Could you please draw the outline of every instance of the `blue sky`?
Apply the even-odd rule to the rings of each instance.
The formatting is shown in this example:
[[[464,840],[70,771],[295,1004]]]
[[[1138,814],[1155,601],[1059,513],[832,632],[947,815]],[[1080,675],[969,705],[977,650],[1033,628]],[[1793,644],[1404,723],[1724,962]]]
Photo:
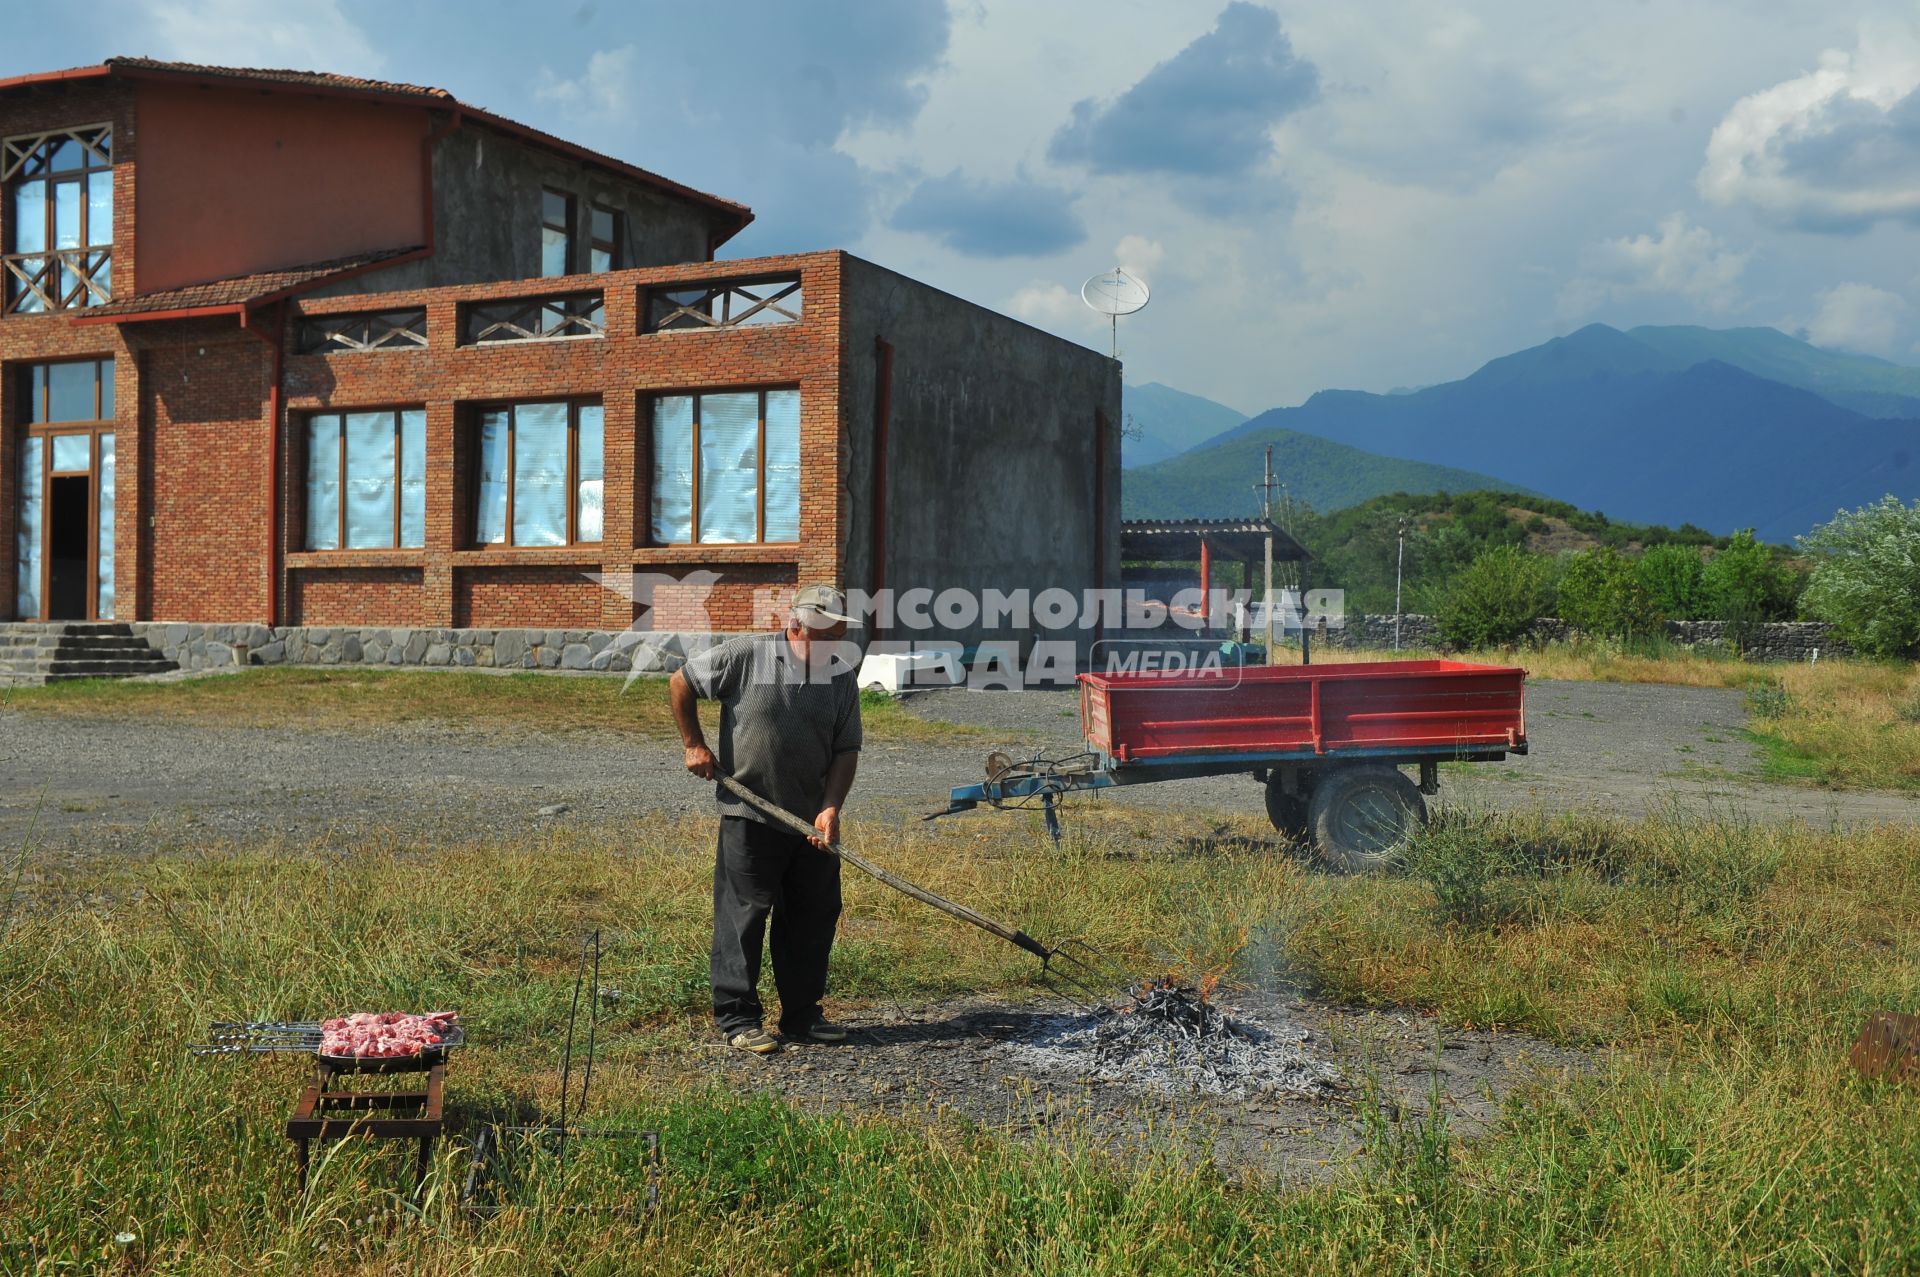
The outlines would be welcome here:
[[[101,1],[9,22],[0,75],[85,64],[113,54],[331,70],[425,84],[752,206],[759,218],[725,256],[838,246],[1101,349],[1105,325],[1077,300],[1082,279],[1120,262],[1152,283],[1153,304],[1121,324],[1128,381],[1158,380],[1254,412],[1333,386],[1380,390],[1461,376],[1483,360],[1593,322],[1777,326],[1825,344],[1920,364],[1920,9],[1911,3],[1814,4],[1792,0],[1629,0],[1605,5],[1377,0],[1356,4],[1165,0],[730,0],[727,5],[563,0],[547,5],[350,0]]]

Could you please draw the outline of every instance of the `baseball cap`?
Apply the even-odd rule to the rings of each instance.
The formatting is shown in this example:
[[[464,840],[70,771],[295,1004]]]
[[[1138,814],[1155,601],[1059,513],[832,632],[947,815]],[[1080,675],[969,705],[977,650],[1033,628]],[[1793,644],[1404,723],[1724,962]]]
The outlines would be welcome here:
[[[848,614],[846,597],[842,591],[829,585],[815,584],[800,589],[794,597],[792,607],[794,611],[810,611],[830,621],[855,623],[855,618]]]

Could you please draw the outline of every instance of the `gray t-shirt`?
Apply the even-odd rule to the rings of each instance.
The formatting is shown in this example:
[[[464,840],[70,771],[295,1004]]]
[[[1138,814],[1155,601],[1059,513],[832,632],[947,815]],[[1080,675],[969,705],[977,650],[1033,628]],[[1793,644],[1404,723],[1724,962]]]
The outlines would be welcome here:
[[[719,733],[715,751],[719,765],[749,788],[809,823],[823,807],[826,773],[836,755],[861,750],[862,728],[856,670],[846,669],[823,681],[811,681],[781,632],[736,637],[689,659],[683,671],[697,697],[721,702]],[[716,803],[720,813],[775,823],[716,785]]]

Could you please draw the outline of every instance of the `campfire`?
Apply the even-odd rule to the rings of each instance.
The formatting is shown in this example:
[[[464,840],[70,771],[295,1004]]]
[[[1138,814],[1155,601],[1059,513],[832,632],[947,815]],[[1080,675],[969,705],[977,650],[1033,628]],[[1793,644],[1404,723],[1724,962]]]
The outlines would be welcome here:
[[[1168,975],[1132,988],[1128,1000],[1100,1014],[1053,1016],[1038,1022],[1024,1044],[1042,1065],[1072,1070],[1082,1077],[1163,1092],[1240,1096],[1268,1093],[1322,1094],[1340,1087],[1339,1073],[1307,1052],[1305,1031],[1280,1029],[1230,1012],[1213,999],[1219,977],[1213,974],[1187,985]]]

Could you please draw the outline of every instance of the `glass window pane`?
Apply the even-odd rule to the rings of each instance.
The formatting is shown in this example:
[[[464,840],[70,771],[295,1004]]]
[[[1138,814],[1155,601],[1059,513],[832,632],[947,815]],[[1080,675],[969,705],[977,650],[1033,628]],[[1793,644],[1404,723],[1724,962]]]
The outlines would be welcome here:
[[[115,597],[114,575],[115,527],[115,435],[108,433],[101,436],[99,447],[97,565],[97,617],[110,620],[114,615]]]
[[[54,183],[54,221],[55,247],[61,249],[82,247],[80,229],[81,186],[78,181],[65,180]]]
[[[24,420],[29,423],[38,423],[45,419],[44,407],[47,370],[47,365],[27,365],[22,372],[22,394],[25,400]]]
[[[590,271],[595,274],[612,270],[612,261],[611,254],[604,249],[595,247],[590,253]]]
[[[400,543],[401,547],[416,548],[424,546],[425,466],[426,414],[424,410],[410,410],[401,413],[400,488]]]
[[[799,390],[779,390],[766,393],[765,529],[764,540],[771,542],[793,542],[799,540],[799,483],[800,461]]]
[[[94,420],[96,415],[95,394],[96,363],[92,361],[48,365],[47,371],[50,393],[47,420],[55,422]]]
[[[568,205],[570,201],[566,195],[549,190],[542,190],[542,222],[555,225],[564,226],[568,223]]]
[[[59,141],[54,147],[50,166],[52,170],[58,172],[75,170],[85,166],[85,151],[79,142],[71,138],[66,138]]]
[[[750,543],[757,539],[758,441],[760,396],[756,392],[702,395],[700,423],[699,540],[704,543]]]
[[[394,544],[396,504],[396,424],[393,412],[347,414],[345,418],[346,450],[346,544],[348,548],[391,548]]]
[[[44,312],[47,304],[24,283],[18,282],[9,273],[8,285],[10,298],[15,298],[12,308],[16,313],[27,314]],[[44,257],[22,257],[18,261],[19,270],[29,277],[36,277],[48,264]]]
[[[576,541],[597,542],[603,540],[604,508],[604,487],[603,483],[604,443],[603,408],[599,405],[584,405],[577,410],[577,446]]]
[[[109,170],[91,173],[87,179],[87,243],[92,246],[109,245],[113,242],[113,215],[112,174]]]
[[[569,238],[565,231],[543,227],[542,234],[541,272],[543,276],[562,276],[568,273],[567,249]]]
[[[84,434],[54,436],[52,440],[52,471],[57,472],[88,472],[91,468],[91,436]]]
[[[480,420],[475,540],[482,545],[504,542],[506,533],[508,434],[508,414],[506,410],[483,411]]]
[[[111,420],[115,417],[114,390],[115,363],[112,358],[100,361],[100,420]]]
[[[340,481],[339,462],[340,418],[336,414],[311,417],[308,423],[306,548],[310,550],[339,549]]]
[[[610,243],[614,237],[615,214],[610,210],[595,206],[591,211],[591,226],[592,238],[598,241]]]
[[[40,609],[40,592],[43,503],[43,440],[38,437],[27,437],[22,446],[18,521],[16,525],[16,558],[17,570],[15,615],[23,619],[39,617]]]
[[[44,180],[20,182],[16,187],[12,220],[13,251],[23,253],[37,253],[46,249],[46,184]]]
[[[682,544],[691,541],[692,465],[692,427],[694,398],[690,396],[664,396],[654,400],[652,433],[651,540],[654,544]]]
[[[514,406],[513,541],[517,546],[561,545],[566,543],[566,523],[570,495],[567,490],[568,405],[564,403],[534,404]]]

